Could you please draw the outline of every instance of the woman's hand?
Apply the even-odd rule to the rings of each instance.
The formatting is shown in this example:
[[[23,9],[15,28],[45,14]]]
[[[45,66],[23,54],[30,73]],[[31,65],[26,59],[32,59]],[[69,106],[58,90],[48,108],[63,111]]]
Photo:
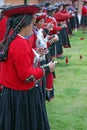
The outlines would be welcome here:
[[[50,61],[48,65],[50,69],[50,72],[53,72],[55,68],[55,63],[51,62]]]

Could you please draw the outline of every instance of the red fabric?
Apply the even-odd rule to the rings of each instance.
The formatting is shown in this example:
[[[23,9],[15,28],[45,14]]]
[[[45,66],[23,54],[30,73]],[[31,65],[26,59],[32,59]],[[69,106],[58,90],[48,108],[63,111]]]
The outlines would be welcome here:
[[[52,23],[53,25],[53,30],[50,31],[50,35],[56,34],[58,31],[61,31],[61,27],[57,26],[57,23],[55,19],[51,17],[47,17],[45,21],[45,23]]]
[[[0,43],[4,38],[4,37],[6,30],[6,23],[8,18],[7,17],[3,17],[1,21],[0,19]]]
[[[87,16],[87,9],[84,5],[82,8],[82,14],[83,16]]]
[[[64,14],[67,15],[63,17],[67,17],[66,20],[67,22],[68,18],[73,18],[73,16],[65,9],[60,12]]]
[[[71,18],[70,13],[66,13],[66,14],[60,12],[56,12],[54,16],[57,22],[60,23],[60,22],[68,20],[69,17],[70,19],[70,16]]]
[[[64,9],[60,11],[62,12],[60,13],[64,13],[65,14],[69,12],[65,9]]]
[[[43,72],[41,68],[34,68],[33,65],[34,54],[31,47],[28,42],[28,41],[24,39],[19,36],[17,36],[15,40],[13,40],[9,48],[8,55],[8,59],[4,62],[1,63],[1,84],[9,88],[11,88],[15,90],[27,90],[33,87],[34,87],[34,80],[33,82],[25,83],[26,78],[31,77],[29,76],[33,75],[37,81],[38,79],[42,78],[43,74]]]
[[[3,39],[4,41],[4,36],[6,31],[6,27],[7,17],[3,17],[0,21],[0,43]],[[0,81],[1,79],[1,62],[0,64]],[[2,89],[2,88],[1,84],[0,87],[0,93]]]
[[[46,82],[46,89],[48,90],[52,90],[53,84],[53,74],[51,73],[47,75]]]
[[[51,44],[49,43],[51,42],[47,42],[47,48],[49,48]]]
[[[36,21],[40,21],[41,19],[45,19],[46,17],[46,13],[42,13],[41,15],[37,15],[36,20]]]

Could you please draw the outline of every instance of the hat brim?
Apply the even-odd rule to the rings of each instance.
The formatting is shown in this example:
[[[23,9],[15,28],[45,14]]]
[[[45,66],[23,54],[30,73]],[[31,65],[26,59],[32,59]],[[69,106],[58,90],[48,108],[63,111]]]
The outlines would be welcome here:
[[[14,15],[18,15],[17,14],[19,15],[22,14],[30,14],[34,15],[34,14],[39,12],[40,11],[40,7],[37,5],[16,5],[18,6],[14,6],[4,9],[2,12],[2,14],[8,17],[10,17]]]
[[[53,11],[57,9],[57,6],[52,7],[46,8],[47,11]]]
[[[69,6],[70,4],[69,3],[65,3],[64,6]]]

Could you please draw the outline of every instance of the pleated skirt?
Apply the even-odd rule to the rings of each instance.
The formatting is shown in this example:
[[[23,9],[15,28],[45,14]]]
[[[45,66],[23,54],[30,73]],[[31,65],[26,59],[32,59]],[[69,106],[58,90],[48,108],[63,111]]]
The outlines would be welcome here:
[[[82,16],[81,19],[81,23],[80,21],[81,26],[87,26],[87,16]]]
[[[33,89],[26,91],[17,91],[4,87],[2,93],[1,103],[0,118],[0,130],[50,130],[49,124],[48,121],[47,114],[46,110],[45,103],[42,93],[41,87],[34,87]]]
[[[56,57],[63,54],[62,42],[60,34],[58,34],[58,36],[59,40],[52,44],[50,48],[49,49],[49,50],[51,57]]]
[[[68,48],[71,47],[70,41],[68,35],[66,28],[63,28],[60,33],[62,41],[62,45],[64,48]]]

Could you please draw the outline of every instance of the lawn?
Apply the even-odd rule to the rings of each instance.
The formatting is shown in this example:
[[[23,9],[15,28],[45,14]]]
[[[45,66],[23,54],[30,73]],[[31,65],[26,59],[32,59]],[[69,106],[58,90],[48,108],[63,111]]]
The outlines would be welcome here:
[[[75,36],[74,35],[71,39],[70,37],[70,42],[72,46],[71,48],[64,48],[64,59],[56,59],[60,62],[59,63],[56,67],[56,78],[54,82],[55,92],[55,97],[51,101],[46,103],[48,116],[51,129],[52,130],[87,130],[87,34],[83,34],[80,29],[78,32],[74,32]],[[85,40],[80,40],[81,36],[85,38]],[[66,64],[66,57],[68,57],[68,64]],[[82,59],[80,59],[80,55],[82,55]]]

